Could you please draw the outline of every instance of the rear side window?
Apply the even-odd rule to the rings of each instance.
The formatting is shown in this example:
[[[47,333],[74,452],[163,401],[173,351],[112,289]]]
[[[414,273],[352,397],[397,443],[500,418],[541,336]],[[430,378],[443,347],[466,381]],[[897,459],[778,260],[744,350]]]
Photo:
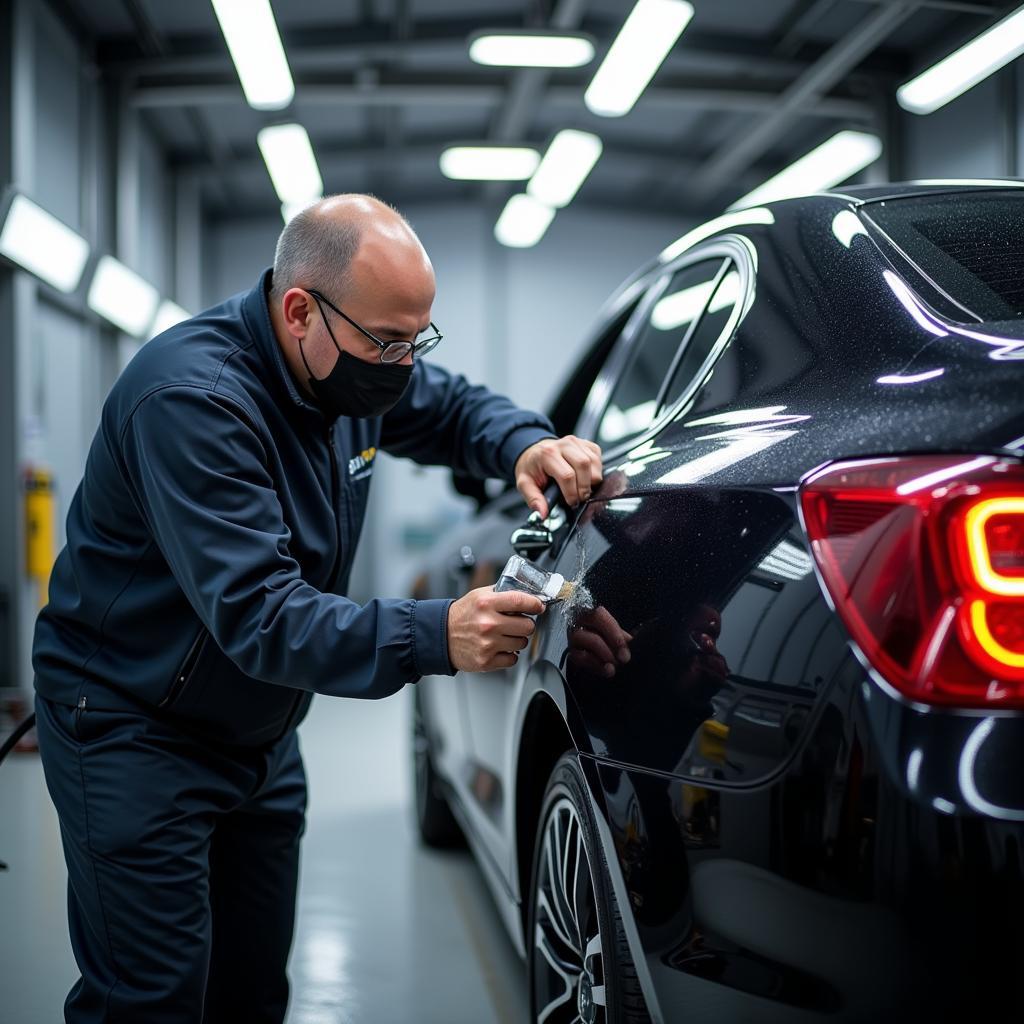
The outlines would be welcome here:
[[[1024,190],[948,194],[889,200],[867,205],[863,210],[921,270],[952,298],[985,321],[1004,321],[1024,317]]]
[[[690,336],[678,357],[660,407],[672,406],[687,391],[696,378],[724,332],[735,307],[740,300],[740,278],[734,264],[730,263],[721,273],[709,303],[696,328]]]
[[[598,426],[597,440],[604,445],[618,444],[641,434],[653,423],[663,385],[681,345],[711,296],[717,278],[724,261],[719,258],[699,262],[678,270],[653,304],[644,323],[632,345],[632,356],[616,383]]]

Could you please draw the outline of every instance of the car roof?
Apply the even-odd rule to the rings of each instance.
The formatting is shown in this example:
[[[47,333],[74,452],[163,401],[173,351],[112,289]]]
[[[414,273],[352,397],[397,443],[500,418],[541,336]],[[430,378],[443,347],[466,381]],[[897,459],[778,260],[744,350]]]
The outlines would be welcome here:
[[[926,179],[892,183],[869,184],[835,188],[827,190],[825,194],[853,200],[858,203],[873,202],[919,195],[968,192],[1007,188],[1017,188],[1024,189],[1024,179],[1002,178],[994,179]],[[812,199],[815,197],[811,196],[802,198]]]

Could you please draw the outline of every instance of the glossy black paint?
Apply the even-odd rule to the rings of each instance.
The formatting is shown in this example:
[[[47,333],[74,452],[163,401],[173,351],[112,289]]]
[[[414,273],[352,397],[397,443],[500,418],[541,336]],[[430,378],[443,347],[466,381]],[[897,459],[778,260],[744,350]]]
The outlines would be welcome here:
[[[1024,951],[1024,716],[1010,712],[988,715],[908,706],[865,667],[818,585],[797,510],[796,487],[808,472],[835,458],[930,451],[1011,452],[1024,448],[1024,346],[1013,326],[970,323],[870,224],[870,203],[929,189],[887,186],[772,205],[772,223],[735,226],[680,257],[682,263],[703,252],[748,262],[741,312],[717,361],[643,437],[606,450],[606,481],[584,509],[559,511],[551,551],[539,561],[586,585],[598,607],[632,635],[630,659],[607,678],[578,654],[594,613],[567,605],[549,610],[517,669],[485,676],[423,682],[428,718],[451,795],[520,949],[531,801],[554,735],[578,750],[594,798],[611,876],[653,1019],[742,1021],[944,1019],[955,1010],[975,1015],[1003,1003],[1024,1009],[1015,969]],[[585,400],[578,381],[564,391],[553,417],[563,429],[594,437],[606,397],[652,304],[641,295],[678,265],[655,263],[639,272],[609,304],[591,350],[609,351]],[[510,551],[507,537],[526,518],[522,502],[510,492],[440,545],[427,570],[426,592],[444,595],[493,582]]]

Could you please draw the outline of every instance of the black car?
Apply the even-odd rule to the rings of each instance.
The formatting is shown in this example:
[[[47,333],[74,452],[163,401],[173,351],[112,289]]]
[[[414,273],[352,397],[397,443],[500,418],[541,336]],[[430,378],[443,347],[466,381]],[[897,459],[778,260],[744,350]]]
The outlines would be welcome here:
[[[579,584],[571,599],[547,610],[515,669],[481,676],[426,679],[416,689],[414,739],[420,831],[429,843],[467,837],[528,968],[532,1019],[541,1022],[977,1020],[999,1008],[1002,1019],[1022,1019],[1024,946],[1024,184],[996,181],[856,187],[731,213],[691,233],[632,278],[607,305],[581,363],[550,411],[557,430],[597,440],[605,452],[605,482],[588,503],[524,526],[522,498],[509,490],[438,544],[417,585],[417,596],[442,596],[494,582],[512,547]]]

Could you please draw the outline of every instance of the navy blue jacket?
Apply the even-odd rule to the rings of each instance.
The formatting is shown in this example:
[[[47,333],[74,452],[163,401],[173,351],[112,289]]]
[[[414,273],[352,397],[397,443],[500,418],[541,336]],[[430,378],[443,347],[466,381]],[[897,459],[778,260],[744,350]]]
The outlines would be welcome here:
[[[67,543],[54,566],[47,605],[37,620],[33,654],[37,692],[56,702],[92,708],[144,707],[222,741],[250,746],[276,740],[303,717],[312,693],[365,698],[385,697],[423,675],[452,673],[445,634],[449,600],[373,600],[361,606],[343,597],[361,527],[377,448],[424,463],[452,466],[470,475],[509,478],[522,450],[553,432],[549,421],[428,362],[416,362],[408,392],[384,418],[327,420],[299,391],[273,333],[266,300],[269,270],[254,288],[162,334],[141,349],[109,394],[67,522]]]

